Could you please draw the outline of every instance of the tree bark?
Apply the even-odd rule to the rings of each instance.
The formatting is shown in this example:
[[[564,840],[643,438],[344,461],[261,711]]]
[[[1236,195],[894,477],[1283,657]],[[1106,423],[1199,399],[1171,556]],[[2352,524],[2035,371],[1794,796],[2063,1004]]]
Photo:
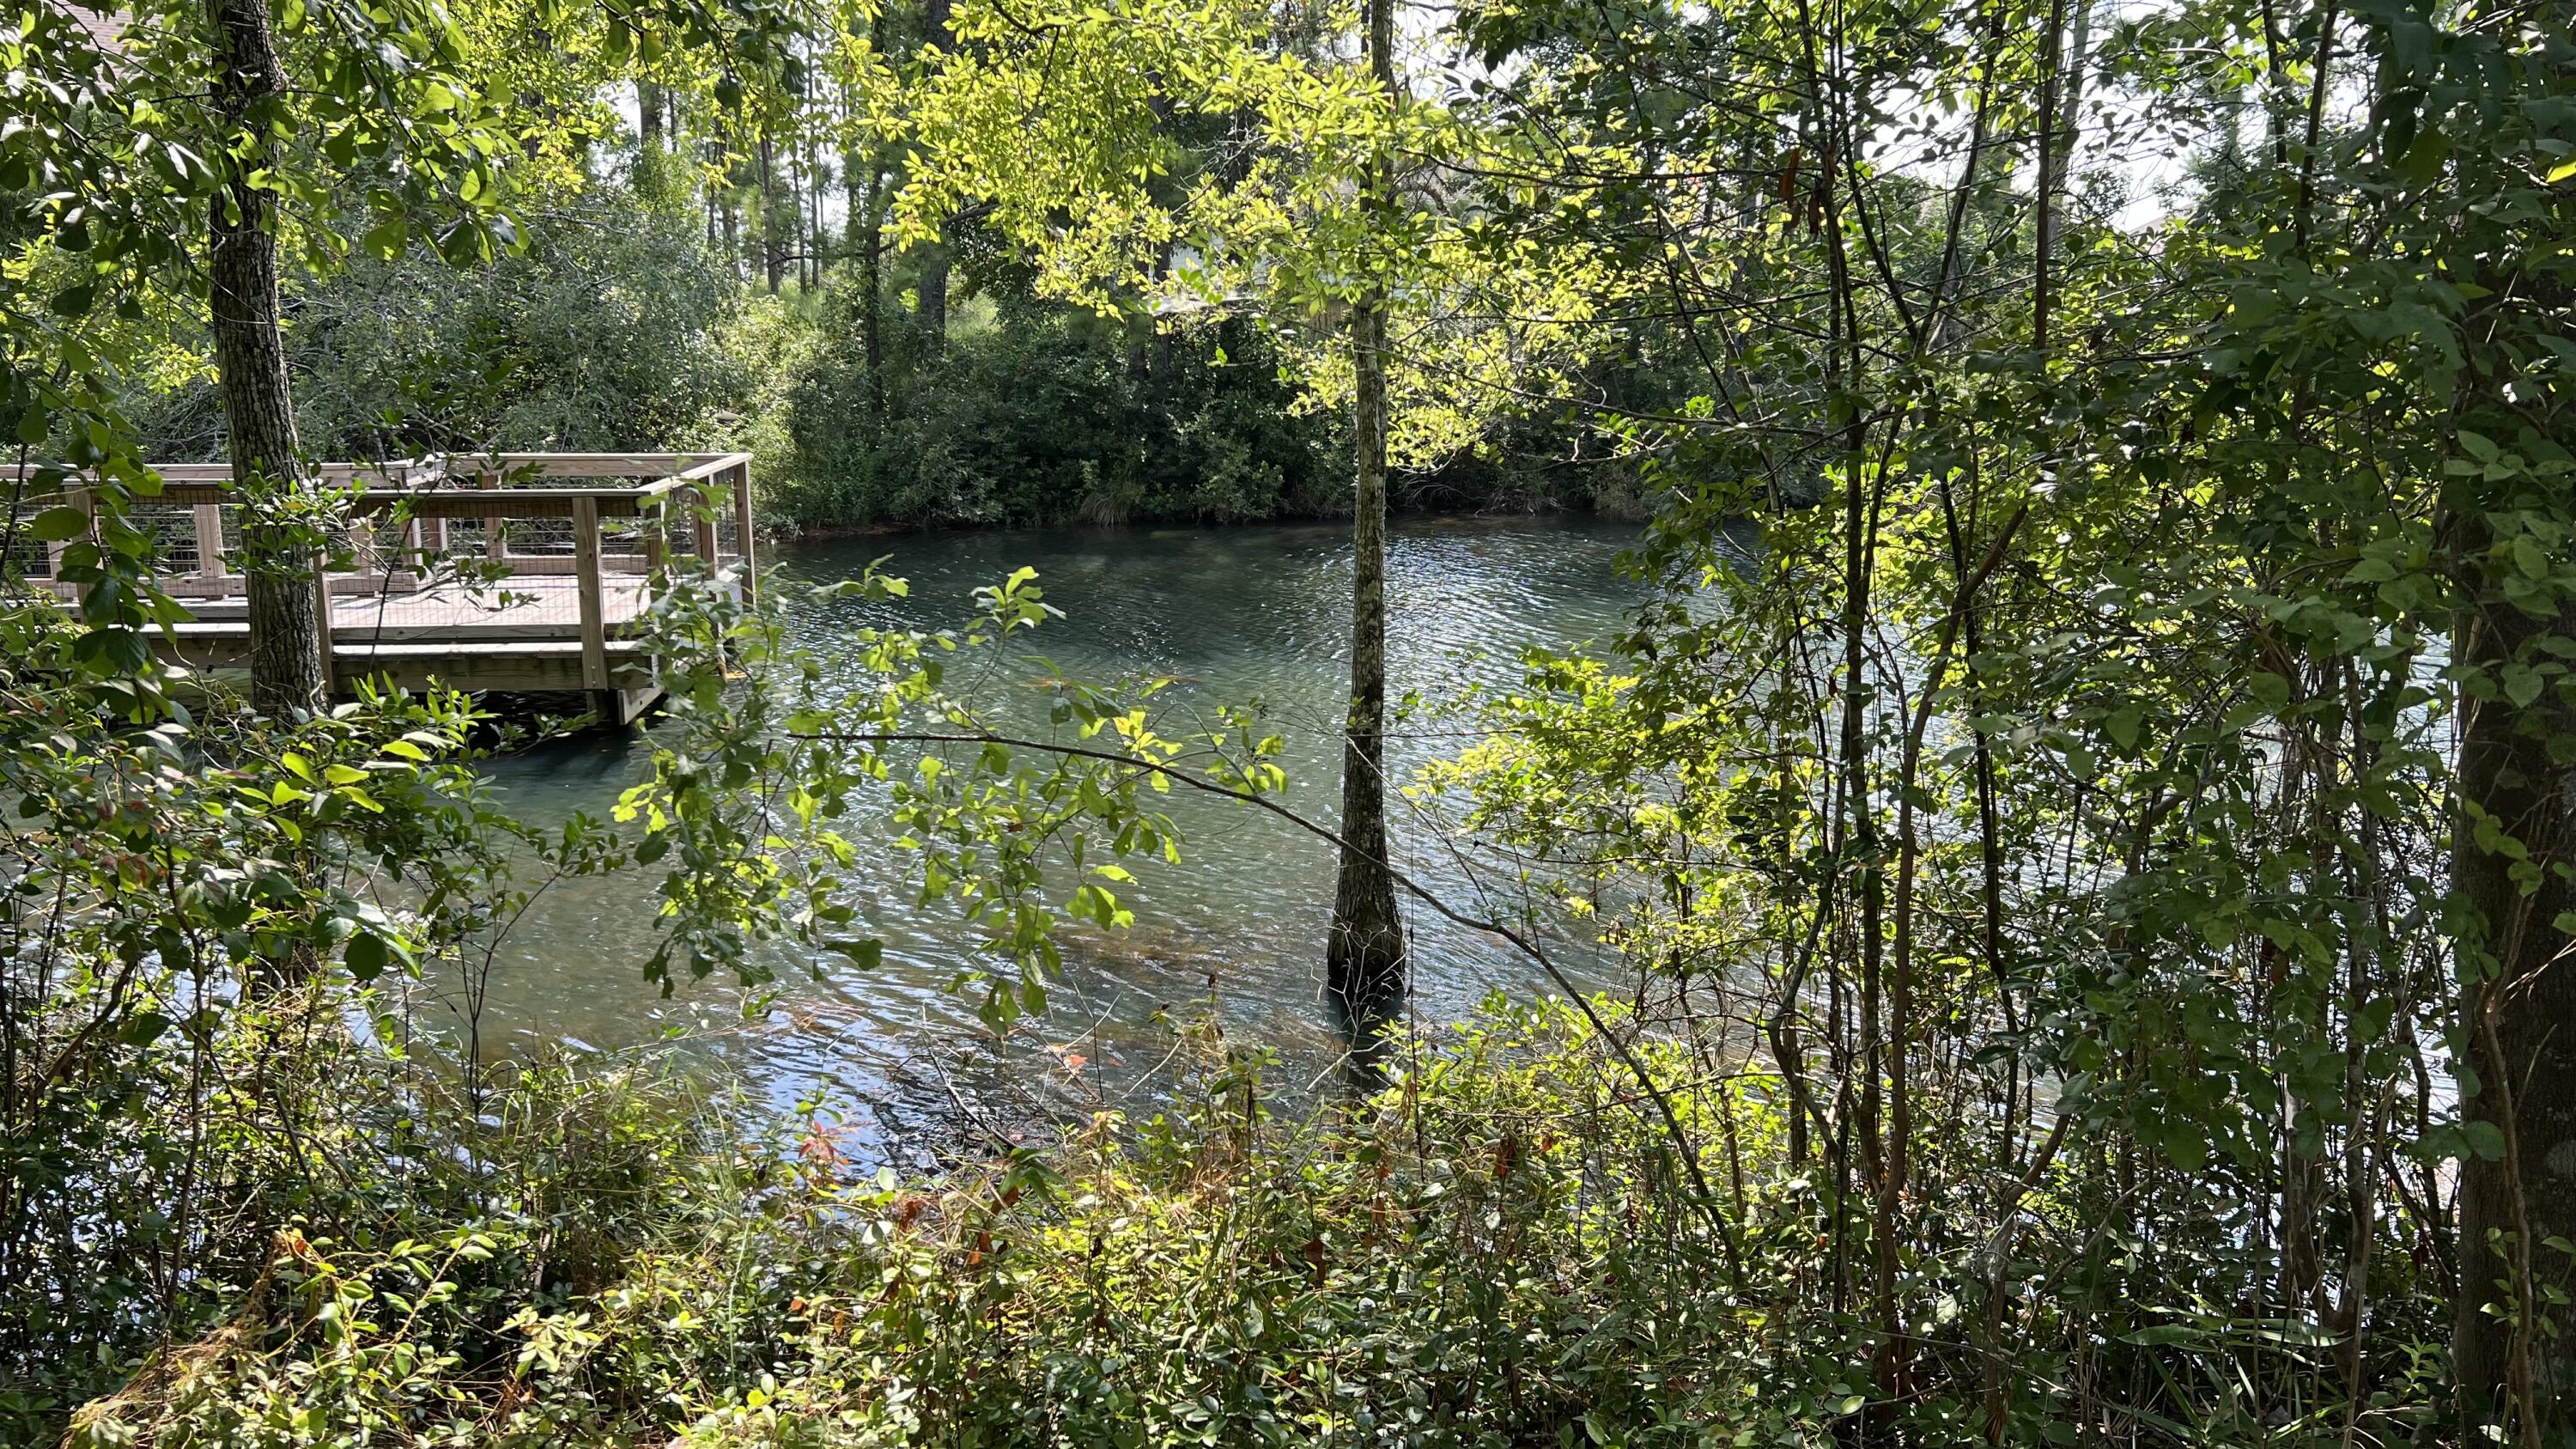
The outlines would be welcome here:
[[[663,143],[666,110],[664,89],[652,81],[640,81],[638,85],[639,109],[639,150],[658,147]]]
[[[866,375],[866,394],[870,419],[882,422],[886,411],[883,381],[883,240],[880,204],[886,172],[875,148],[863,141],[844,150],[844,181],[847,198],[845,226],[850,247],[859,262],[860,310],[859,319]],[[881,55],[884,49],[884,12],[880,6],[870,20],[870,48]]]
[[[915,316],[921,333],[926,357],[935,358],[943,354],[948,321],[948,291],[951,266],[949,255],[943,243],[931,243],[924,246],[916,286],[917,300]]]
[[[948,321],[948,291],[952,257],[944,242],[932,242],[923,247],[916,287],[916,320],[920,328],[925,356],[934,359],[943,354]],[[947,49],[951,44],[951,0],[926,0],[924,15],[924,48]]]
[[[862,181],[863,152],[854,148],[844,156],[849,239],[858,264],[858,318],[866,377],[866,394],[870,418],[882,421],[885,411],[883,337],[883,237],[880,209],[885,174],[872,155],[864,156],[864,187]]]
[[[2570,1287],[2568,1258],[2546,1241],[2576,1238],[2576,968],[2563,958],[2572,943],[2556,922],[2576,904],[2576,888],[2558,873],[2576,860],[2576,767],[2552,760],[2551,740],[2576,737],[2576,711],[2548,695],[2521,709],[2502,698],[2462,698],[2457,819],[2452,866],[2461,972],[2462,1116],[2499,1156],[2472,1153],[2462,1165],[2459,1199],[2462,1290],[2455,1325],[2455,1370],[2466,1408],[2479,1422],[2516,1418],[2522,1443],[2539,1444],[2569,1403],[2576,1311],[2550,1301],[2545,1286]],[[2547,636],[2576,640],[2576,604],[2539,618],[2483,589],[2458,626],[2454,644],[2461,662],[2494,678],[2509,664],[2551,658],[2534,648]],[[2531,891],[2515,878],[2518,861],[2494,835],[2480,839],[2482,817],[2542,867]]]
[[[263,0],[217,0],[217,106],[230,133],[251,138],[244,155],[227,154],[228,180],[212,203],[210,221],[210,323],[235,484],[254,498],[292,497],[304,485],[279,320],[276,241],[271,230],[271,195],[250,185],[249,175],[273,165],[275,145],[268,114],[286,85]],[[243,510],[242,545],[251,653],[252,708],[278,718],[321,709],[328,689],[327,655],[315,550],[300,527],[271,518],[272,509],[257,503]]]
[[[1379,1016],[1404,988],[1404,941],[1388,854],[1384,786],[1384,723],[1386,690],[1385,489],[1387,430],[1384,292],[1374,286],[1351,313],[1350,334],[1355,370],[1354,576],[1350,703],[1346,734],[1337,890],[1327,947],[1327,986],[1356,1024]],[[1369,0],[1367,22],[1371,73],[1392,106],[1397,98],[1392,57],[1394,0]],[[1379,208],[1393,204],[1392,159],[1383,157],[1371,167],[1368,203]]]
[[[782,283],[784,251],[779,234],[779,208],[775,187],[774,142],[764,133],[757,146],[758,183],[761,206],[759,233],[767,291],[774,296],[779,293]]]

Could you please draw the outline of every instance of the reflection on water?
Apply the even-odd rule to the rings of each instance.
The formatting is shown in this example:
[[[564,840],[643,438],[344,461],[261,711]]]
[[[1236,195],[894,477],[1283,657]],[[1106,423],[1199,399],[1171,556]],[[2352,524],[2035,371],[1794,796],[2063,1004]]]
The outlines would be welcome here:
[[[1050,1012],[996,1049],[952,983],[969,958],[966,935],[943,910],[915,911],[900,860],[862,874],[859,905],[888,945],[882,967],[863,974],[841,959],[776,961],[780,985],[767,1011],[745,1021],[741,991],[714,980],[662,1000],[640,975],[655,940],[650,876],[564,882],[548,889],[501,947],[482,1030],[486,1043],[619,1048],[685,1032],[689,1051],[715,1054],[782,1107],[823,1090],[849,1109],[857,1151],[918,1137],[1006,1091],[1079,1106],[1143,1080],[1175,1045],[1170,1020],[1214,1004],[1228,1039],[1279,1048],[1296,1086],[1331,1072],[1343,1049],[1324,1002],[1320,961],[1333,881],[1330,845],[1265,814],[1181,790],[1168,803],[1185,836],[1181,866],[1138,866],[1133,930],[1074,936]],[[967,617],[970,591],[1028,565],[1064,617],[1030,636],[1028,667],[995,670],[990,688],[1030,699],[1039,655],[1071,678],[1154,672],[1184,680],[1163,698],[1180,715],[1258,698],[1285,741],[1292,807],[1329,823],[1338,802],[1338,720],[1346,686],[1350,561],[1345,529],[1323,526],[936,534],[809,544],[778,551],[777,569],[808,583],[847,577],[881,554],[913,590],[899,606],[847,603],[799,617],[804,641],[829,658],[838,635],[857,622],[935,627]],[[1606,639],[1641,593],[1613,564],[1632,531],[1606,525],[1426,520],[1398,525],[1390,542],[1391,687],[1433,699],[1516,677],[1520,649]],[[491,767],[506,802],[542,822],[582,809],[604,817],[619,790],[638,778],[647,746],[642,739],[595,736],[537,748]],[[1418,1018],[1457,1017],[1493,988],[1534,993],[1544,979],[1505,945],[1408,905]],[[1405,870],[1475,914],[1478,903],[1447,847],[1397,809],[1395,846]],[[1468,743],[1450,721],[1399,727],[1388,752],[1396,780]]]

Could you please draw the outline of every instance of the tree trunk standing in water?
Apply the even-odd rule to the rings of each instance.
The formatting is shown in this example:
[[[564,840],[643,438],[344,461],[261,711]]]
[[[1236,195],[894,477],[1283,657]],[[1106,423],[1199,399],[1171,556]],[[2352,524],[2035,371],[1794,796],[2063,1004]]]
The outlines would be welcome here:
[[[302,484],[298,442],[279,325],[276,241],[269,228],[272,198],[247,180],[273,163],[275,147],[269,111],[286,87],[263,0],[219,0],[216,11],[219,74],[214,98],[239,151],[223,158],[230,175],[210,207],[210,323],[234,477],[247,490],[291,505]],[[244,509],[242,545],[251,647],[251,705],[271,718],[320,710],[327,694],[324,631],[314,549],[295,522],[263,518],[266,508]]]
[[[1357,1024],[1379,1015],[1404,987],[1404,944],[1388,850],[1384,786],[1384,724],[1386,691],[1385,488],[1387,429],[1384,293],[1375,283],[1353,310],[1350,328],[1355,374],[1354,578],[1350,710],[1347,722],[1336,898],[1327,947],[1328,987]],[[1394,0],[1371,0],[1366,11],[1371,74],[1393,105],[1397,96],[1392,56]],[[1371,167],[1369,202],[1381,209],[1393,203],[1392,158],[1384,155]]]

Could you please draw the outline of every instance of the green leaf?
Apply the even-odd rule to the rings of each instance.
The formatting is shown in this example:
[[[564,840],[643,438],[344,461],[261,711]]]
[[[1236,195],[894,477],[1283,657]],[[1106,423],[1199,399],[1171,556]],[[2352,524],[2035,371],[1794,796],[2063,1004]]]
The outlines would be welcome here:
[[[48,542],[68,541],[83,536],[90,529],[91,519],[85,511],[66,506],[60,506],[43,511],[31,523],[31,531],[36,539]]]

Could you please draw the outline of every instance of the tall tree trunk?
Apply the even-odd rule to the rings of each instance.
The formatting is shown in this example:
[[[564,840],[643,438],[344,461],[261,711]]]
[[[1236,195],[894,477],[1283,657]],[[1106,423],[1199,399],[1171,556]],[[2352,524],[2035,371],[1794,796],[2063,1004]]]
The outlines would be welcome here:
[[[925,355],[934,359],[943,353],[948,322],[948,291],[952,257],[944,242],[931,242],[923,248],[917,282],[916,320],[922,335]],[[926,0],[924,14],[924,47],[945,50],[951,45],[951,0]]]
[[[854,148],[844,156],[849,240],[858,264],[859,311],[858,318],[866,377],[867,398],[870,417],[881,421],[885,411],[883,380],[883,237],[879,206],[885,175],[873,156]]]
[[[916,316],[926,355],[935,358],[943,354],[948,321],[948,290],[951,267],[949,254],[943,243],[929,243],[924,248],[916,284],[917,292]]]
[[[1386,690],[1385,501],[1387,430],[1384,293],[1374,288],[1353,310],[1349,331],[1355,367],[1354,583],[1350,702],[1347,722],[1336,899],[1327,945],[1328,986],[1356,1022],[1366,1022],[1402,992],[1404,981],[1404,942],[1388,851],[1384,785],[1384,723]],[[1393,107],[1397,97],[1392,57],[1394,0],[1369,0],[1367,18],[1371,73]],[[1392,158],[1383,156],[1370,169],[1368,202],[1380,208],[1393,205]]]
[[[844,179],[848,195],[847,232],[859,263],[861,296],[859,321],[866,373],[867,399],[870,419],[882,422],[886,412],[883,376],[883,239],[880,207],[886,172],[875,148],[863,141],[844,152]],[[870,20],[870,44],[875,53],[884,53],[884,7],[880,6]]]
[[[657,148],[663,143],[666,109],[664,89],[652,81],[640,81],[638,85],[639,113],[639,151]]]
[[[760,201],[759,233],[767,290],[773,297],[780,291],[783,272],[784,250],[779,233],[779,211],[775,185],[774,142],[764,133],[757,146],[758,177]]]
[[[252,138],[248,154],[229,157],[230,176],[210,207],[210,323],[236,484],[254,497],[290,494],[304,486],[279,320],[277,258],[269,193],[251,187],[248,176],[273,164],[269,110],[286,86],[263,0],[218,0],[218,76],[214,99],[231,133]],[[315,551],[296,525],[268,521],[269,507],[245,508],[242,539],[251,647],[252,706],[272,718],[321,709],[327,692],[326,651]]]
[[[2488,1128],[2482,1148],[2462,1163],[2459,1198],[2461,1281],[2455,1329],[2455,1371],[2469,1412],[2479,1420],[2517,1419],[2522,1444],[2540,1444],[2549,1416],[2566,1414],[2576,1370],[2576,1317],[2563,1298],[2552,1304],[2545,1287],[2570,1288],[2566,1255],[2546,1245],[2553,1238],[2576,1240],[2576,965],[2565,959],[2572,943],[2558,922],[2576,903],[2576,887],[2558,873],[2576,860],[2576,767],[2553,759],[2552,742],[2576,737],[2576,713],[2548,693],[2529,707],[2463,695],[2452,879],[2456,900],[2471,916],[2460,923],[2462,1117]],[[2561,604],[2553,617],[2535,618],[2488,586],[2462,615],[2453,644],[2459,662],[2495,678],[2510,664],[2551,658],[2544,644],[2576,641],[2576,605]],[[2528,894],[2521,879],[2524,851],[2539,870]],[[2474,560],[2483,551],[2464,538],[2462,552]]]
[[[804,243],[800,248],[800,284],[809,293],[819,289],[822,276],[824,237],[822,198],[829,184],[828,172],[820,142],[810,138],[803,143],[801,168],[806,184],[803,188],[805,204],[802,214]]]

